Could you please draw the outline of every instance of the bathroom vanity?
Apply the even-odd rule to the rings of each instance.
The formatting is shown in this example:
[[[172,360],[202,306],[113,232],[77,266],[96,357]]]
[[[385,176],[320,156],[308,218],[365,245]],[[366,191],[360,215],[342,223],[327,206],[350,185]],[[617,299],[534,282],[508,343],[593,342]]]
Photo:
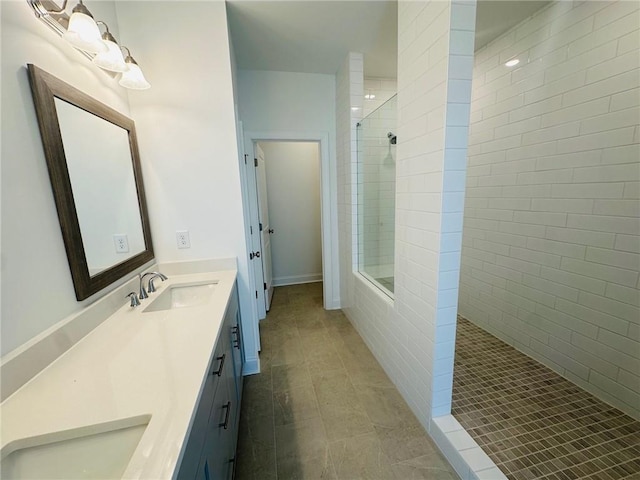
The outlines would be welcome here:
[[[2,478],[80,478],[197,479],[224,480],[232,478],[242,390],[243,349],[235,270],[223,270],[208,273],[168,274],[169,280],[157,284],[157,291],[133,309],[120,291],[122,306],[87,335],[1,403]]]

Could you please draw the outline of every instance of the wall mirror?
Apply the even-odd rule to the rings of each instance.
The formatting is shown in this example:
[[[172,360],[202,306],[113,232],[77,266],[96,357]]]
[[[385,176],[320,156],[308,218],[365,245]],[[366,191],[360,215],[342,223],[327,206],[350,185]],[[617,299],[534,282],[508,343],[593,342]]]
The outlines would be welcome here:
[[[52,188],[77,299],[83,300],[152,259],[153,251],[134,124],[132,120],[30,63],[27,68]]]

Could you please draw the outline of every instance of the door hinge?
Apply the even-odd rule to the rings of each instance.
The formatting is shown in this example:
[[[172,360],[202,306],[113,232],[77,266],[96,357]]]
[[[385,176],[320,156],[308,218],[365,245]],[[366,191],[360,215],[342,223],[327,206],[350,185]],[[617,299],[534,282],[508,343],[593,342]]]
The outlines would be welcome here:
[[[250,234],[253,234],[252,226],[250,226]]]
[[[244,154],[244,161],[245,165],[247,164],[247,160],[248,154]]]
[[[265,283],[263,283],[263,289],[266,290],[267,290],[267,284]]]
[[[255,296],[257,300],[258,297],[258,291],[255,291]]]
[[[257,167],[258,167],[258,159],[256,158],[254,158],[254,166]]]
[[[259,231],[263,231],[263,227],[262,223],[259,223]]]

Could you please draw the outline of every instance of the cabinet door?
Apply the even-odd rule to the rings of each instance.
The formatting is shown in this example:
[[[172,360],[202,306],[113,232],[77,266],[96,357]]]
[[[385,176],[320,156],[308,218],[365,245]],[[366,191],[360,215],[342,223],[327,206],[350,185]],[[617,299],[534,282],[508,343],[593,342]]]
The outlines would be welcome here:
[[[235,392],[230,390],[230,380],[233,380],[233,366],[231,360],[232,356],[230,343],[226,335],[221,335],[218,347],[224,345],[224,352],[229,361],[225,362],[208,420],[205,444],[200,461],[200,470],[209,476],[209,480],[225,480],[229,479],[233,469],[233,462],[229,462],[233,456],[235,429],[235,414],[237,407]]]
[[[217,388],[224,373],[222,367],[226,359],[228,364],[231,360],[229,352],[224,356],[224,346],[218,346],[208,368],[203,390],[198,403],[180,467],[177,478],[180,480],[191,480],[195,478],[199,479],[204,478],[202,469],[199,466],[208,430],[208,423]]]
[[[233,357],[234,377],[234,387],[237,400],[239,405],[241,400],[243,380],[242,379],[244,360],[244,354],[241,319],[238,306],[237,291],[234,289],[225,321],[229,324]]]

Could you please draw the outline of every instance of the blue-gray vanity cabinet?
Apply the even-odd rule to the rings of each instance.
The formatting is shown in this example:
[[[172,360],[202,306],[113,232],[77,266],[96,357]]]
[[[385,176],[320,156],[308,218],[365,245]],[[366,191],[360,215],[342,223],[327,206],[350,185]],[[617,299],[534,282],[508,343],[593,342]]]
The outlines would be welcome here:
[[[234,474],[235,459],[242,389],[242,373],[244,357],[237,291],[235,286],[230,296],[222,327],[199,402],[195,409],[195,415],[184,454],[177,476],[178,480],[231,480]]]

